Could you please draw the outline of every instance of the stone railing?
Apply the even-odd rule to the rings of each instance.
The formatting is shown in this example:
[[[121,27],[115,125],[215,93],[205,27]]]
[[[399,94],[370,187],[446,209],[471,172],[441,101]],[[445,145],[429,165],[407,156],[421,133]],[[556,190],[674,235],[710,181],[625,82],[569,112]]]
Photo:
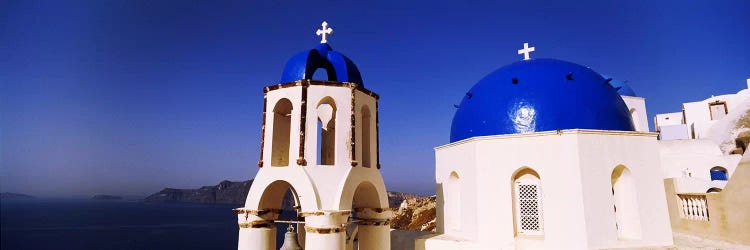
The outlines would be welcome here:
[[[709,221],[708,205],[705,194],[677,194],[678,199],[681,213],[680,214],[682,218],[690,220]]]

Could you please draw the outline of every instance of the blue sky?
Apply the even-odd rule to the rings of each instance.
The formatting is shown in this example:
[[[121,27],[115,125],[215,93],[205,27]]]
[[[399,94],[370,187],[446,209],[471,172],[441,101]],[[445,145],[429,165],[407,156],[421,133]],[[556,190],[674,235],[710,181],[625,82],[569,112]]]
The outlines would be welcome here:
[[[0,1],[0,190],[46,196],[83,196],[98,193],[145,195],[167,187],[192,187],[215,184],[224,179],[243,180],[252,178],[257,170],[263,86],[278,83],[285,61],[297,52],[314,47],[320,40],[313,34],[324,19],[336,30],[329,40],[330,46],[351,58],[359,67],[367,87],[380,94],[381,162],[384,177],[389,190],[434,193],[434,147],[447,143],[454,106],[474,83],[495,69],[523,58],[515,53],[526,41],[537,48],[532,57],[556,58],[587,65],[598,72],[629,81],[632,88],[647,101],[649,115],[680,110],[680,103],[741,90],[750,74],[750,1],[485,1],[374,1],[355,3],[342,1],[18,1]]]

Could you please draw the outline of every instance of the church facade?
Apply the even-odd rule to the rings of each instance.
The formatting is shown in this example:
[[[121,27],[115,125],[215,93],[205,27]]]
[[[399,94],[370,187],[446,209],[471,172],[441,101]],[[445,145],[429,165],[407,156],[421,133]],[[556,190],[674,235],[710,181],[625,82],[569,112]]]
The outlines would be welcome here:
[[[634,118],[644,122],[645,108],[641,98],[635,98],[629,107],[610,81],[587,67],[555,59],[531,59],[510,64],[495,71],[481,80],[466,93],[454,116],[451,132],[451,143],[436,148],[436,174],[438,205],[438,235],[417,241],[426,249],[587,249],[672,246],[672,235],[660,166],[657,134],[648,132],[648,124],[639,127],[633,123]]]

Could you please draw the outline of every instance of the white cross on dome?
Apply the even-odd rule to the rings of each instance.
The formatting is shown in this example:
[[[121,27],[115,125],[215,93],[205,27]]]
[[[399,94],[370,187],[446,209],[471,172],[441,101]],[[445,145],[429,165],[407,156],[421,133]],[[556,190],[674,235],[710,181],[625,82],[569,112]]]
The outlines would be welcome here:
[[[322,25],[322,29],[318,29],[316,32],[316,35],[321,36],[321,43],[327,43],[327,36],[332,34],[333,33],[333,29],[329,27],[328,28],[328,23],[325,21],[323,21],[321,25]]]
[[[530,53],[535,51],[535,47],[528,47],[528,43],[524,43],[524,48],[518,51],[519,56],[521,54],[525,55],[523,60],[529,60],[530,58]]]

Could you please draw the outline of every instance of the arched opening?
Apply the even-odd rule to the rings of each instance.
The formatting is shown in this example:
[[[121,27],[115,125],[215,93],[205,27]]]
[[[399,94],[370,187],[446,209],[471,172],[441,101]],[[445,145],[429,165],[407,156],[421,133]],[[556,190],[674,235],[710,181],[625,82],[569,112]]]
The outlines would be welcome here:
[[[540,236],[544,235],[543,218],[543,198],[540,177],[537,172],[530,168],[525,167],[515,172],[512,178],[514,213],[515,232],[517,236]]]
[[[614,198],[614,202],[613,206],[615,214],[615,221],[619,239],[641,239],[641,229],[640,218],[638,208],[636,192],[634,180],[630,171],[627,167],[620,165],[613,170],[611,177],[611,185]]]
[[[461,197],[461,192],[460,177],[454,170],[450,175],[446,183],[446,198],[445,202],[447,210],[447,223],[446,228],[454,230],[460,230],[461,222],[461,206],[462,202]]]
[[[357,186],[353,195],[352,202],[352,209],[351,219],[356,221],[356,226],[347,226],[347,242],[346,240],[347,249],[383,249],[383,243],[388,241],[390,230],[389,226],[378,223],[386,220],[373,216],[372,211],[385,208],[389,205],[382,205],[380,201],[380,196],[376,187],[370,182],[364,181]]]
[[[277,180],[268,185],[261,196],[259,206],[259,210],[281,210],[281,213],[276,220],[283,221],[302,221],[305,219],[299,216],[298,212],[302,211],[298,194],[290,183],[281,180]],[[277,224],[275,231],[277,236],[283,236],[287,229],[288,224]],[[294,225],[298,233],[298,242],[304,245],[304,229]],[[284,237],[275,237],[277,247],[283,244]]]
[[[273,119],[272,142],[271,166],[289,166],[291,123],[292,103],[287,99],[283,98],[278,101],[274,107],[273,112]]]
[[[317,141],[318,165],[335,165],[335,144],[336,122],[336,106],[334,100],[330,97],[325,97],[317,104],[317,123],[318,143]]]
[[[721,192],[722,190],[721,188],[711,187],[713,188],[709,188],[706,192],[707,193],[712,193]]]
[[[311,79],[314,80],[330,81],[328,70],[324,68],[320,68],[316,70],[315,71],[313,74]]]
[[[638,117],[638,113],[636,109],[635,108],[631,108],[630,110],[631,118],[632,119],[635,130],[638,131],[640,130],[640,126]]]
[[[364,105],[361,110],[362,118],[362,133],[361,138],[362,144],[361,142],[362,148],[362,165],[365,167],[371,167],[371,161],[372,163],[371,154],[372,156],[371,147],[371,123],[372,125],[371,118],[371,114],[368,106]]]
[[[712,181],[717,180],[724,180],[724,181],[728,180],[728,174],[727,170],[723,167],[719,166],[716,166],[710,169],[710,176]]]

